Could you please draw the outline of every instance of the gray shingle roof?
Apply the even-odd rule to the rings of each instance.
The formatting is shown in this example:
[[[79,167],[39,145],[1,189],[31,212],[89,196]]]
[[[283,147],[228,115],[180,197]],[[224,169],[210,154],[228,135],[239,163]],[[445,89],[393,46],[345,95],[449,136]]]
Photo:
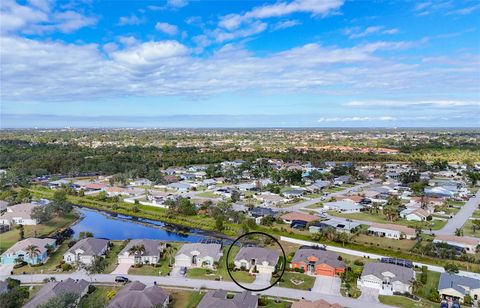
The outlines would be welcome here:
[[[399,281],[403,283],[409,284],[411,280],[415,278],[415,273],[413,269],[400,266],[392,264],[384,263],[377,263],[371,262],[373,263],[367,263],[364,268],[362,273],[362,277],[368,275],[372,275],[378,278],[383,280],[383,276],[382,273],[389,272],[395,275],[394,281]]]
[[[61,294],[71,293],[75,294],[79,296],[83,294],[89,286],[89,282],[82,279],[77,281],[70,278],[59,282],[51,282],[46,284],[30,302],[23,306],[25,308],[33,308],[38,306],[47,302],[51,299],[60,295]]]
[[[221,245],[219,244],[212,244],[194,243],[190,243],[182,246],[176,254],[177,256],[183,254],[187,255],[191,255],[192,250],[193,251],[197,251],[199,252],[198,257],[202,258],[206,256],[210,256],[215,260],[213,261],[218,261],[220,258],[221,249]]]
[[[254,295],[249,291],[245,291],[241,293],[237,294],[231,299],[227,299],[227,291],[220,289],[218,290],[213,290],[206,293],[200,302],[197,306],[197,308],[253,308],[257,307],[258,299],[256,295]]]
[[[118,292],[112,300],[107,307],[110,308],[147,308],[156,307],[161,305],[169,298],[169,294],[164,290],[160,287],[156,286],[146,287],[146,285],[138,281],[133,282],[128,284]]]
[[[69,252],[75,254],[75,250],[80,249],[84,251],[84,255],[100,255],[107,245],[108,245],[109,241],[104,239],[90,238],[87,238],[80,240],[66,252]]]
[[[465,286],[471,289],[476,289],[480,288],[480,280],[468,277],[460,276],[454,274],[442,273],[439,281],[438,290],[444,290],[442,289],[452,288],[461,293],[465,295],[465,289],[460,286]]]
[[[332,267],[337,268],[344,268],[346,264],[342,261],[338,260],[339,255],[333,252],[319,249],[304,248],[297,250],[291,262],[302,262],[309,263],[308,257],[315,256],[318,260],[314,264],[327,264]]]
[[[269,265],[276,265],[279,257],[279,253],[277,251],[265,248],[257,247],[242,247],[235,257],[234,260],[238,261],[243,259],[248,260],[255,259],[257,263],[267,261]]]
[[[163,251],[166,247],[166,244],[158,240],[146,239],[134,239],[129,242],[126,246],[120,253],[120,254],[124,254],[125,252],[129,252],[129,251],[131,247],[137,245],[135,246],[143,245],[145,249],[145,254],[144,252],[143,256],[159,256],[159,254],[163,252]]]

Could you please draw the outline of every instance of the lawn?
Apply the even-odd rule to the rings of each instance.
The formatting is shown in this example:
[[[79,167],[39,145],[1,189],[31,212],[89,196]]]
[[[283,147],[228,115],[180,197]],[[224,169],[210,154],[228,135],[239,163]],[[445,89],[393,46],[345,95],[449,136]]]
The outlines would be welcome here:
[[[167,290],[169,289],[165,290],[170,293],[170,303],[169,307],[176,307],[193,308],[197,307],[197,306],[203,297],[205,293],[195,291],[177,290]]]
[[[24,226],[25,238],[32,237],[42,237],[47,236],[53,233],[58,230],[67,226],[73,222],[78,217],[76,213],[72,212],[65,217],[55,217],[45,224],[41,224],[29,226]],[[0,253],[2,253],[10,247],[20,240],[19,229],[14,228],[7,232],[0,234]]]
[[[166,276],[171,272],[171,267],[169,267],[170,261],[164,254],[160,262],[160,267],[154,267],[150,265],[144,265],[141,267],[130,267],[128,274],[135,275],[139,275],[162,276]],[[184,243],[175,242],[168,243],[176,249],[177,251]],[[171,263],[174,264],[174,258],[172,257]]]
[[[212,192],[207,191],[209,192],[204,192],[195,194],[196,197],[211,198],[217,198],[220,196]]]
[[[24,266],[19,268],[13,269],[14,274],[23,274],[21,273],[30,274],[40,274],[44,273],[47,274],[51,274],[55,273],[62,272],[61,269],[57,269],[56,266],[59,265],[63,258],[63,254],[68,250],[68,241],[63,242],[59,248],[49,256],[47,262],[40,266],[35,266],[33,267],[29,265]],[[72,272],[72,270],[66,272]]]
[[[315,277],[304,274],[293,272],[288,272],[286,270],[282,278],[282,281],[277,284],[276,286],[301,290],[307,290],[313,287],[313,286],[315,282]],[[274,282],[275,278],[272,278],[272,283]]]
[[[480,218],[480,210],[476,210],[472,215],[473,218]]]
[[[315,209],[319,208],[323,208],[323,204],[322,202],[318,202],[318,203],[313,204],[306,207],[307,208]]]
[[[422,287],[416,292],[418,296],[423,298],[426,299],[431,289],[433,289],[437,290],[439,281],[440,279],[440,273],[431,271],[428,271],[426,284]],[[420,274],[418,274],[416,279],[420,279]]]
[[[376,214],[371,213],[367,212],[354,213],[350,214],[339,213],[334,211],[327,211],[332,216],[333,216],[351,219],[358,220],[381,223],[390,223],[392,222],[387,221],[382,213]],[[441,229],[446,223],[446,221],[435,220],[422,222],[416,221],[409,221],[402,219],[400,219],[392,223],[395,224],[406,226],[412,228],[420,227],[424,229],[428,229],[437,230]]]
[[[118,264],[118,260],[117,257],[120,251],[125,247],[126,243],[126,241],[112,241],[113,246],[107,254],[105,259],[107,263],[106,267],[105,268],[104,273],[110,273],[116,268]]]
[[[112,295],[118,291],[121,287],[100,286],[96,286],[95,291],[90,294],[85,295],[79,303],[78,308],[101,308],[106,307],[109,301],[108,294]]]
[[[470,236],[480,238],[480,230],[477,229],[474,233],[473,228],[473,224],[471,219],[468,219],[465,223],[462,228],[464,237],[465,236]]]
[[[436,308],[440,305],[425,300],[421,300],[418,302],[416,302],[412,300],[402,296],[391,296],[379,295],[379,299],[381,303],[392,306],[406,308],[413,308],[411,307],[420,308]]]
[[[390,250],[393,250],[410,251],[413,246],[414,246],[416,241],[403,239],[404,240],[394,240],[384,237],[378,237],[361,234],[354,237],[353,242],[361,244],[367,246],[375,247],[379,247]]]

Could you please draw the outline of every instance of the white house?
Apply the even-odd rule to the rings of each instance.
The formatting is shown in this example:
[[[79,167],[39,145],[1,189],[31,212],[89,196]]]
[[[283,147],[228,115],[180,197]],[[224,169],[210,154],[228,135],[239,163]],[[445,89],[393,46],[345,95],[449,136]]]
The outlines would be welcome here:
[[[104,257],[109,247],[109,241],[105,239],[89,238],[84,239],[80,240],[73,246],[63,255],[63,259],[66,263],[73,264],[78,264],[80,263],[88,265],[92,264],[95,257]]]
[[[399,240],[400,239],[413,239],[416,237],[416,233],[414,229],[404,226],[391,224],[387,224],[373,223],[368,229],[369,234],[382,237]]]
[[[166,247],[166,244],[162,242],[157,240],[145,239],[136,239],[130,241],[123,250],[119,253],[118,258],[118,264],[156,264],[160,262],[161,255]],[[135,247],[140,249],[137,250],[136,251]]]
[[[435,239],[434,238],[433,243],[445,243],[449,245],[454,247],[458,247],[464,249],[466,253],[472,254],[476,254],[477,248],[480,244],[480,239],[472,237],[466,236],[441,235],[437,235]]]
[[[210,268],[214,266],[214,263],[219,261],[222,254],[222,248],[220,244],[213,244],[193,243],[182,245],[175,257],[175,266],[185,267],[189,268],[196,267],[206,267]]]
[[[425,221],[428,219],[426,218],[430,216],[430,213],[425,210],[421,208],[408,208],[400,212],[400,216],[405,219],[409,221]]]
[[[440,295],[442,299],[464,301],[465,296],[469,295],[473,300],[477,301],[480,297],[480,280],[469,277],[462,276],[446,273],[442,273],[439,280],[438,289]]]
[[[262,274],[272,274],[275,270],[275,268],[279,258],[279,254],[277,251],[270,249],[258,247],[242,247],[235,257],[234,260],[235,268],[239,269],[243,269],[247,270],[251,272],[255,270]]]
[[[32,211],[35,207],[42,206],[37,204],[31,203],[22,203],[11,206],[7,207],[6,211],[0,216],[0,224],[11,225],[17,224],[28,225],[35,225],[38,223],[36,219],[32,219],[31,216]]]
[[[371,262],[366,264],[360,277],[357,282],[357,286],[371,288],[379,290],[379,295],[393,295],[394,292],[403,293],[411,293],[412,289],[411,285],[413,280],[415,279],[415,273],[413,269],[392,264]]]
[[[330,202],[324,203],[324,209],[326,210],[330,210],[338,212],[347,214],[354,213],[359,213],[364,207],[354,202],[348,201],[336,201],[334,202]]]

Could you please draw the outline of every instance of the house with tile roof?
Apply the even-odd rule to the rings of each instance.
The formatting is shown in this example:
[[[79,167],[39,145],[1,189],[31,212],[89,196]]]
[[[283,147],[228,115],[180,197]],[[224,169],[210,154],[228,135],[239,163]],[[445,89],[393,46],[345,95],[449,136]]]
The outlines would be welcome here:
[[[80,240],[71,247],[67,251],[63,256],[63,260],[67,263],[72,264],[82,264],[89,265],[93,262],[95,257],[104,257],[109,248],[109,240],[104,239],[92,238],[88,237]]]
[[[433,241],[433,243],[445,243],[453,247],[462,249],[467,253],[471,254],[475,254],[477,252],[477,248],[480,244],[480,239],[472,237],[466,236],[443,235],[437,235]]]
[[[161,256],[163,252],[166,248],[166,244],[158,240],[148,239],[135,239],[130,241],[119,254],[118,257],[118,264],[156,264],[160,262]],[[132,250],[133,246],[143,247],[143,252],[135,254]]]
[[[399,240],[402,239],[413,239],[416,237],[416,233],[414,229],[404,226],[392,224],[388,224],[372,223],[368,229],[368,233],[376,236]]]
[[[53,250],[57,247],[55,239],[49,238],[28,238],[18,242],[11,247],[7,250],[1,255],[1,264],[16,264],[18,260],[22,260],[30,264],[37,264],[44,263],[48,258],[49,250]],[[27,252],[27,247],[32,246],[32,245],[37,247],[38,251],[36,256],[30,256]]]
[[[303,269],[305,273],[312,275],[327,276],[334,276],[343,273],[345,270],[345,263],[341,259],[339,255],[333,252],[320,249],[316,248],[299,248],[296,252],[291,262],[291,268],[296,269]]]
[[[465,296],[469,295],[472,299],[476,301],[480,298],[480,280],[468,277],[453,274],[445,273],[441,273],[441,274],[438,286],[438,291],[442,299],[451,300],[457,300],[463,303]]]
[[[378,289],[380,295],[393,295],[393,293],[412,293],[412,282],[415,278],[415,272],[413,269],[393,264],[372,262],[365,265],[361,275],[357,282],[357,286]]]
[[[122,288],[113,298],[108,305],[107,308],[133,308],[131,307],[140,308],[162,307],[164,308],[168,307],[170,296],[164,289],[156,285],[148,287],[144,284],[138,281],[133,281]]]
[[[37,225],[39,222],[31,217],[32,210],[37,207],[42,206],[34,203],[22,203],[7,207],[5,213],[4,211],[0,217],[0,224],[9,225],[16,225],[20,224],[25,225]]]
[[[207,292],[197,306],[197,308],[258,308],[258,298],[249,291],[243,291],[245,292],[235,294],[232,299],[227,297],[228,294],[225,290],[220,289],[216,290],[212,290]]]
[[[22,307],[27,308],[35,308],[39,306],[44,305],[52,299],[63,294],[73,294],[77,296],[77,304],[81,297],[86,294],[88,290],[89,282],[83,279],[77,280],[70,278],[67,279],[62,281],[56,282],[50,282],[43,286],[41,290],[33,297],[34,298]]]
[[[322,299],[317,300],[313,301],[302,299],[301,300],[293,303],[292,304],[291,308],[343,308],[343,306],[337,303],[331,304],[326,301]]]
[[[312,215],[304,213],[298,212],[290,212],[279,217],[286,223],[289,224],[293,222],[294,221],[304,221],[308,223],[311,222],[319,220],[319,217]]]
[[[203,267],[212,268],[216,262],[218,262],[223,254],[222,251],[222,246],[219,244],[190,243],[188,244],[184,244],[178,251],[175,257],[175,266],[188,267],[186,268]]]
[[[234,262],[235,268],[240,269],[244,269],[250,271],[255,270],[262,274],[270,274],[274,272],[280,255],[277,251],[271,249],[259,247],[242,247],[234,258]]]

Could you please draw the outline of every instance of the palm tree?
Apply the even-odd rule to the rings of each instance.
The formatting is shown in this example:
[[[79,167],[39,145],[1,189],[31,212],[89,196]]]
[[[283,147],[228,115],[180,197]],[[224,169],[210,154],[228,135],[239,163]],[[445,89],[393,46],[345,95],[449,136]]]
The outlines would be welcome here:
[[[386,219],[391,222],[395,221],[398,217],[398,213],[396,209],[397,208],[395,208],[391,206],[387,206],[389,207],[385,207],[383,211]]]
[[[174,246],[169,245],[169,247],[168,245],[164,251],[165,256],[169,258],[169,266],[173,265],[172,264],[172,257],[173,257],[176,250]]]
[[[416,293],[419,289],[423,287],[423,286],[422,282],[413,278],[410,281],[410,283],[412,287],[412,294],[416,294]]]
[[[134,263],[136,263],[137,255],[141,255],[140,256],[144,254],[146,250],[145,249],[144,245],[143,244],[141,245],[134,245],[129,249],[129,253],[134,255]]]
[[[36,263],[36,259],[40,254],[41,253],[38,247],[39,246],[33,245],[28,245],[25,250],[26,254],[32,262],[33,263],[35,264]]]

